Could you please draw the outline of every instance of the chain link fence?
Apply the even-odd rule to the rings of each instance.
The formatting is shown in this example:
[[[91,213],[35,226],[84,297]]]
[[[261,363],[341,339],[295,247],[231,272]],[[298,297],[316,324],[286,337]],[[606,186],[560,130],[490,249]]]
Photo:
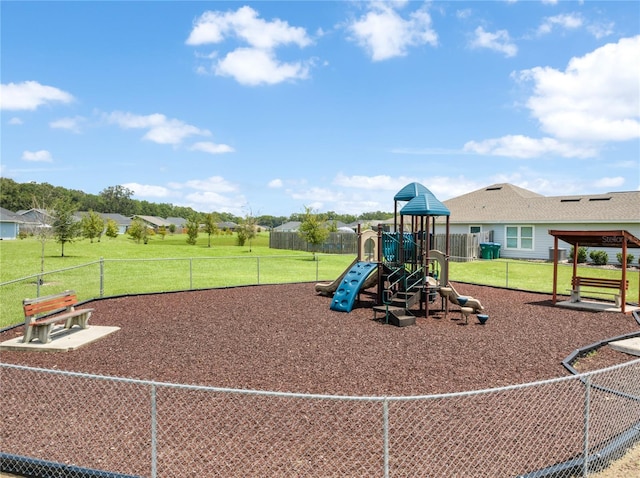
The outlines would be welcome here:
[[[254,391],[151,382],[0,364],[3,392],[0,396],[2,417],[0,469],[30,476],[194,477],[209,476],[242,477],[342,477],[346,476],[389,477],[586,476],[601,469],[640,439],[640,360],[598,371],[534,383],[473,392],[407,397],[330,396]]]
[[[363,476],[404,477],[479,476],[558,477],[586,476],[604,467],[640,439],[640,360],[599,371],[541,382],[482,391],[410,397],[327,396],[226,389],[142,381],[0,364],[0,411],[0,470],[29,476],[54,477],[194,477]],[[74,288],[82,300],[119,295],[281,282],[316,281],[336,276],[345,266],[329,269],[325,262],[281,256],[273,257],[99,261],[72,268],[40,274],[0,284],[2,319],[21,317],[21,300]],[[516,268],[502,265],[512,287]]]
[[[73,267],[32,275],[0,284],[0,328],[22,322],[22,300],[58,293],[68,289],[74,290],[80,301],[124,295],[193,290],[233,286],[332,280],[340,274],[353,258],[352,256],[323,255],[317,254],[312,257],[290,256],[195,258],[145,259],[105,259]]]

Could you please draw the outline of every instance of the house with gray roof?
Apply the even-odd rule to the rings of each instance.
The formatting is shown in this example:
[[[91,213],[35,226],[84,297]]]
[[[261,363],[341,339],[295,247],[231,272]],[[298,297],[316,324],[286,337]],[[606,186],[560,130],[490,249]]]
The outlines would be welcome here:
[[[105,226],[108,221],[110,220],[115,222],[118,228],[118,234],[125,234],[127,230],[131,223],[131,219],[123,215],[116,213],[100,213],[100,217],[101,216],[105,222]]]
[[[157,231],[159,227],[164,227],[168,229],[170,227],[171,223],[164,219],[160,217],[155,216],[139,215],[134,215],[132,219],[139,219],[143,221],[149,227]]]
[[[299,221],[290,221],[278,226],[273,229],[274,232],[296,232],[300,229],[299,228],[302,223]]]
[[[500,256],[508,258],[548,260],[554,241],[548,230],[625,230],[640,238],[640,191],[614,192],[603,194],[588,194],[564,196],[545,196],[508,183],[495,184],[442,202],[450,211],[450,234],[480,234],[480,242],[500,243]],[[436,219],[436,233],[445,233],[445,219]],[[609,262],[616,263],[617,249],[604,249],[609,255]],[[571,245],[561,242],[558,248],[570,251]]]
[[[4,208],[0,207],[0,240],[9,240],[18,238],[20,225],[24,222],[19,216],[12,212]]]

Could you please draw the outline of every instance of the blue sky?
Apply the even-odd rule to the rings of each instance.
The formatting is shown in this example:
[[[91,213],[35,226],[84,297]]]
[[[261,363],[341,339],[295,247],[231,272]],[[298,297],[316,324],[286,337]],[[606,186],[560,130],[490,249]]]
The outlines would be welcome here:
[[[0,2],[1,8],[1,143],[0,174],[19,182],[43,182],[96,194],[109,186],[122,185],[132,190],[136,199],[190,206],[201,212],[224,211],[239,215],[289,215],[311,209],[353,214],[376,210],[393,211],[393,195],[409,182],[421,182],[442,201],[495,183],[508,182],[548,196],[632,190],[640,188],[640,1],[352,2],[348,1],[212,2]]]

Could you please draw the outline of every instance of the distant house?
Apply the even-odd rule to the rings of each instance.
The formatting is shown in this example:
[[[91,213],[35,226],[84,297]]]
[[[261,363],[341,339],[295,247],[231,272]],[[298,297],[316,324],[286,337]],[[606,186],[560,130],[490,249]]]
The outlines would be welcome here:
[[[508,258],[549,260],[554,238],[549,234],[548,230],[626,230],[636,237],[640,236],[640,191],[618,192],[564,196],[546,196],[506,183],[492,185],[443,202],[450,211],[450,234],[480,234],[480,242],[494,242],[500,244],[500,256]],[[444,218],[437,218],[436,233],[445,232]],[[609,262],[616,263],[617,249],[602,249],[609,253]],[[560,242],[559,247],[570,251],[570,245]]]
[[[19,216],[12,212],[6,209],[0,207],[0,240],[9,240],[18,238],[20,227],[23,221]]]
[[[140,215],[136,215],[131,219],[139,219],[143,221],[149,227],[157,231],[160,227],[164,227],[168,229],[170,227],[171,223],[161,217],[153,216]]]
[[[127,230],[131,223],[131,219],[127,217],[117,213],[99,213],[105,222],[105,226],[106,228],[106,223],[110,220],[114,221],[117,225],[118,229],[118,234],[126,234]]]
[[[226,222],[222,222],[218,223],[218,226],[219,230],[223,231],[230,230],[228,231],[233,231],[237,228],[237,224],[231,221],[224,221]]]
[[[175,228],[176,232],[181,233],[186,229],[187,220],[183,218],[179,217],[167,217],[166,220],[170,224],[175,226]]]
[[[274,228],[273,229],[274,232],[296,232],[300,229],[299,228],[302,223],[299,221],[290,221]]]
[[[42,209],[33,208],[28,210],[21,210],[14,213],[23,221],[20,225],[20,231],[29,234],[35,234],[43,227],[49,228],[54,223],[55,218],[46,211]]]

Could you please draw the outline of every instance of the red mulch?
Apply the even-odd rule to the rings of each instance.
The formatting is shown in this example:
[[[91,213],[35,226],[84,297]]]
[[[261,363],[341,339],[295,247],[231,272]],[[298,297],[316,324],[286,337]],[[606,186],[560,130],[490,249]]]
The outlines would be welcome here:
[[[640,330],[632,316],[614,313],[576,311],[552,306],[549,295],[462,284],[455,285],[459,293],[479,298],[491,318],[481,326],[473,315],[466,326],[453,306],[448,319],[439,311],[427,318],[418,316],[417,325],[400,328],[373,321],[372,297],[363,294],[361,303],[349,314],[330,310],[330,299],[314,293],[314,283],[270,285],[116,298],[94,301],[90,324],[120,326],[121,330],[89,346],[67,353],[1,352],[2,362],[148,380],[249,389],[328,394],[372,395],[413,395],[473,390],[534,381],[568,375],[560,362],[575,349],[604,339]],[[635,358],[602,348],[603,352],[591,358],[589,369],[599,368]],[[24,333],[20,327],[0,335],[2,341]]]
[[[457,292],[480,299],[490,318],[481,326],[473,315],[465,326],[454,306],[447,319],[441,311],[417,318],[417,325],[400,328],[374,321],[369,294],[350,314],[330,311],[330,299],[316,294],[312,283],[258,286],[94,300],[91,324],[119,326],[121,330],[79,350],[66,353],[0,352],[0,361],[37,367],[166,382],[301,393],[392,396],[471,391],[569,375],[560,362],[577,348],[640,329],[631,315],[569,310],[553,306],[548,295],[456,283]],[[160,476],[338,476],[381,476],[381,404],[361,401],[307,400],[215,393],[158,387]],[[583,390],[576,380],[568,384],[520,389],[513,393],[496,393],[441,400],[390,402],[391,476],[505,476],[536,470],[571,458],[582,451]],[[148,476],[150,444],[148,387],[102,380],[88,380],[4,370],[0,400],[3,451],[85,467]],[[601,368],[636,358],[605,348],[579,362],[583,370]],[[590,443],[598,443],[632,425],[635,411],[627,411],[628,420],[591,425]],[[20,328],[0,334],[0,342],[23,333]],[[614,405],[598,395],[596,404]]]

